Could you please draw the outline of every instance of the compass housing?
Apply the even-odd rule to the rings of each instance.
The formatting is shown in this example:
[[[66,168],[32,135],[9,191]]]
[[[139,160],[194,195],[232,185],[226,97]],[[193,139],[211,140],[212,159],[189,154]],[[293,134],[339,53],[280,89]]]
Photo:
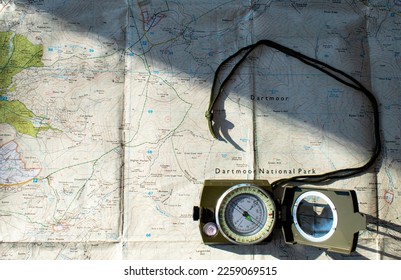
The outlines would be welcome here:
[[[222,235],[233,243],[238,244],[253,244],[258,243],[266,239],[272,232],[274,228],[276,220],[276,207],[272,196],[265,190],[253,184],[247,183],[242,183],[233,186],[224,192],[217,202],[215,213],[215,218],[219,229]]]

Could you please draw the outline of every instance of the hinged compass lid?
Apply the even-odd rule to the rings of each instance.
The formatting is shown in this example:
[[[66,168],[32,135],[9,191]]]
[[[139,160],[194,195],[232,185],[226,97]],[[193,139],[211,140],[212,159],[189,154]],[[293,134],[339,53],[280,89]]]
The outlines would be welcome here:
[[[334,190],[310,188],[290,187],[286,187],[284,191],[283,198],[281,203],[285,210],[282,217],[282,229],[286,243],[295,244],[295,243],[329,249],[327,250],[340,253],[348,254],[355,250],[358,239],[358,231],[366,228],[366,218],[363,214],[359,213],[357,199],[355,191],[349,190]]]

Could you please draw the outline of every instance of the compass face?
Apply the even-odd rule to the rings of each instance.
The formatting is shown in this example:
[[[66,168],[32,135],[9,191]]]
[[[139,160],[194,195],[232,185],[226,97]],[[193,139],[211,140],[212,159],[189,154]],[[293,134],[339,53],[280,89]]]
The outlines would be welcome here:
[[[273,230],[276,218],[275,215],[276,210],[274,202],[271,196],[262,189],[256,186],[248,184],[240,184],[232,187],[225,192],[220,198],[216,207],[216,221],[221,233],[230,241],[237,244],[251,244],[260,242],[267,238]]]

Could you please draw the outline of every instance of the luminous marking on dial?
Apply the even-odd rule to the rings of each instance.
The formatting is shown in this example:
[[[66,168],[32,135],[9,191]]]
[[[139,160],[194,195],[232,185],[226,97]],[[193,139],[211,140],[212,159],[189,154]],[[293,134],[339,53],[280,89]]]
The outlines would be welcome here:
[[[275,223],[275,205],[273,200],[267,192],[256,186],[248,184],[239,184],[228,189],[220,198],[216,207],[216,220],[221,233],[229,240],[234,243],[241,244],[251,244],[259,242],[268,237],[272,231]]]

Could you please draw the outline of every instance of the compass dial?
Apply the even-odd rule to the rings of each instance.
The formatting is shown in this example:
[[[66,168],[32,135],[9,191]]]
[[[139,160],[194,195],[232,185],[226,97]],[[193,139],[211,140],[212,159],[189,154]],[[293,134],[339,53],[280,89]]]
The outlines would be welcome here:
[[[251,244],[260,242],[269,236],[274,227],[276,217],[275,216],[276,208],[272,197],[264,190],[254,185],[248,184],[240,184],[232,187],[225,192],[220,198],[216,207],[216,221],[221,233],[228,239],[234,243],[241,244]]]

